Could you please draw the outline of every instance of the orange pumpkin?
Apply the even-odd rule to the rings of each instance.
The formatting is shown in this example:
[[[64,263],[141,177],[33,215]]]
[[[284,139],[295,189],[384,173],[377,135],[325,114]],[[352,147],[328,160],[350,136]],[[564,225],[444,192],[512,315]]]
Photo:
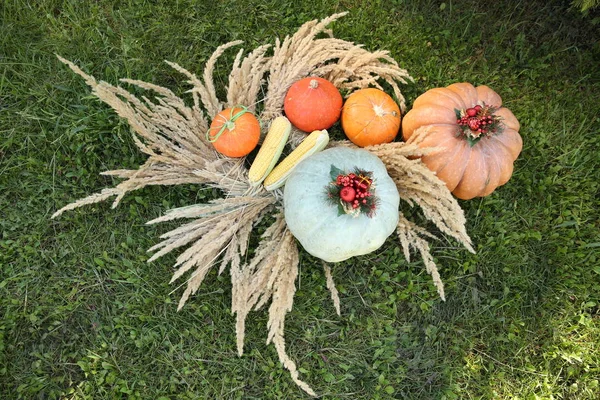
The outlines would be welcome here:
[[[316,77],[307,77],[296,82],[291,86],[286,95],[284,102],[284,109],[286,116],[294,126],[305,132],[312,132],[316,130],[328,129],[339,120],[342,107],[343,99],[337,88],[330,82],[322,78]]]
[[[207,134],[207,138],[213,145],[218,152],[226,156],[235,158],[245,156],[251,152],[257,145],[260,137],[260,125],[257,119],[246,107],[241,106],[237,106],[232,108],[227,108],[216,115],[212,122],[209,130]]]
[[[371,88],[357,90],[349,96],[343,108],[341,118],[342,128],[347,137],[355,144],[361,147],[391,142],[397,135],[400,127],[401,119],[401,113],[399,108],[395,101],[387,94],[379,89]]]
[[[468,199],[490,195],[497,187],[506,183],[512,175],[514,162],[522,150],[522,139],[518,132],[521,125],[511,111],[503,107],[501,96],[485,85],[475,87],[469,83],[456,83],[444,88],[434,88],[424,93],[415,100],[412,110],[405,115],[402,125],[403,139],[408,140],[419,127],[433,127],[432,132],[418,145],[422,147],[439,147],[444,149],[434,154],[423,156],[422,161],[444,181],[451,192],[460,199]]]

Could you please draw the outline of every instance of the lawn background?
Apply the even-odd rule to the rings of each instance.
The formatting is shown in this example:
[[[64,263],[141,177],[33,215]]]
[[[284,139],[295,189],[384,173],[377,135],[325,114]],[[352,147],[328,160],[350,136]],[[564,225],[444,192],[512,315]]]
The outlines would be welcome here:
[[[54,52],[75,62],[86,72],[114,84],[126,77],[162,84],[183,95],[185,79],[161,61],[170,60],[198,73],[217,45],[241,38],[247,50],[294,32],[303,22],[346,10],[351,13],[332,25],[336,37],[364,44],[368,50],[386,49],[416,80],[403,88],[409,106],[425,90],[461,81],[490,85],[520,120],[524,146],[511,181],[487,198],[461,202],[477,252],[474,256],[445,238],[433,244],[433,252],[446,285],[447,301],[441,303],[421,261],[405,262],[393,237],[378,252],[334,265],[333,271],[342,299],[342,317],[335,316],[319,261],[303,252],[294,309],[287,317],[287,348],[302,370],[301,377],[327,399],[403,398],[408,399],[596,399],[600,390],[600,267],[598,263],[600,243],[599,183],[600,179],[600,39],[598,14],[582,14],[566,1],[323,1],[99,1],[3,1],[0,5],[0,398],[147,399],[282,399],[305,398],[279,363],[273,346],[266,346],[266,312],[252,313],[247,324],[246,355],[236,357],[233,318],[230,314],[229,276],[212,274],[180,313],[174,312],[181,290],[169,285],[173,256],[147,265],[147,251],[169,227],[143,225],[171,208],[208,200],[217,194],[202,187],[150,188],[129,194],[115,211],[109,203],[90,206],[50,220],[50,215],[63,205],[116,183],[98,175],[103,170],[137,167],[144,159],[132,142],[127,124],[91,95],[84,82],[56,60]],[[236,50],[230,50],[217,65],[217,84],[223,87]],[[411,218],[422,223],[421,213],[404,208]]]

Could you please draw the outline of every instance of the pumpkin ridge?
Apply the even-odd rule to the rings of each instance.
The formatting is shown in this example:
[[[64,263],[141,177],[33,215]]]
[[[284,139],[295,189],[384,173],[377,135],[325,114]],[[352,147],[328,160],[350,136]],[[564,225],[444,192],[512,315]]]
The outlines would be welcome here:
[[[489,159],[488,165],[488,169],[490,173],[489,179],[495,178],[495,181],[492,181],[486,185],[481,195],[486,196],[492,193],[499,185],[501,175],[500,162],[489,141],[487,141],[482,144],[486,146],[487,152],[487,156]],[[491,175],[495,167],[495,176]]]
[[[375,119],[375,117],[374,117],[369,120],[368,121],[359,132],[354,135],[355,138],[359,138],[360,137],[364,134],[366,134],[366,132],[365,132]]]
[[[482,186],[487,178],[481,179],[481,175],[477,172],[486,169],[486,163],[485,159],[479,151],[471,151],[469,160],[467,163],[463,177],[453,192],[457,197],[466,200],[476,197],[482,190],[484,186]]]
[[[403,135],[406,140],[411,136],[413,132],[423,126],[440,123],[456,126],[456,115],[455,111],[443,106],[428,104],[424,106],[414,108],[405,115],[402,124]]]
[[[417,108],[422,106],[426,104],[432,104],[440,106],[451,109],[455,107],[450,107],[445,104],[450,101],[454,106],[457,106],[462,109],[466,107],[462,98],[456,93],[446,88],[433,88],[416,98],[413,104],[413,108]]]
[[[447,149],[450,147],[457,147],[455,146],[445,146],[441,144],[437,147],[445,149],[433,154],[426,155],[422,157],[422,161],[427,165],[429,169],[435,172],[436,174],[443,168],[447,165],[452,156],[448,153],[443,150]]]
[[[485,167],[481,171],[485,173],[486,177],[484,181],[480,191],[476,195],[476,197],[482,197],[486,191],[486,189],[491,182],[492,182],[491,178],[491,165],[490,160],[486,157],[488,157],[487,150],[485,141],[483,142],[481,147],[480,145],[479,150],[481,152],[481,156],[480,156],[485,163]]]
[[[442,88],[442,91],[439,92],[439,95],[441,95],[449,99],[454,101],[458,100],[463,104],[458,104],[461,106],[466,109],[466,105],[464,101],[461,96],[450,90],[446,88]],[[453,95],[457,96],[458,99],[457,99],[451,96]],[[452,93],[452,95],[448,94],[451,93]]]
[[[511,170],[507,178],[504,182],[502,179],[499,180],[499,186],[505,184],[510,178],[512,174],[513,164],[514,161],[512,157],[512,154],[505,144],[500,141],[496,136],[489,137],[490,143],[490,148],[494,149],[494,153],[501,152],[505,155],[500,158],[500,165],[506,165],[506,168],[500,168],[501,171],[504,171],[506,169]],[[504,175],[501,172],[501,177]],[[503,160],[509,160],[508,162]]]
[[[476,194],[479,197],[483,197],[485,194],[489,185],[491,184],[493,185],[492,178],[492,167],[490,164],[490,160],[485,157],[482,158],[485,162],[485,171],[487,172],[487,176],[485,179],[483,186],[480,192]],[[495,187],[493,187],[492,190],[495,189]],[[496,181],[498,181],[497,178]]]
[[[477,92],[474,86],[469,83],[464,82],[460,83],[456,83],[446,87],[457,94],[462,98],[464,103],[467,108],[473,107],[477,104],[478,98]]]
[[[383,121],[382,121],[386,128],[389,126],[391,131],[391,129],[393,129],[397,131],[398,131],[400,127],[399,124],[396,124],[395,121],[388,118],[384,118]]]
[[[431,129],[429,134],[418,144],[422,147],[441,147],[447,142],[453,140],[458,140],[459,138],[456,133],[451,131],[455,130],[455,126],[451,124],[432,124],[427,126],[431,128]],[[432,146],[427,143],[431,140],[435,140],[437,139],[436,143]],[[438,139],[436,138],[437,134],[438,135],[442,136]]]
[[[508,151],[510,155],[513,162],[516,160],[522,149],[522,140],[517,132],[509,128],[507,128],[502,132],[494,136],[498,142],[502,144]],[[514,144],[519,143],[519,149],[515,150],[510,144]],[[504,140],[512,142],[510,143],[504,142],[506,141]],[[513,136],[514,140],[509,135],[509,134]]]
[[[440,149],[439,151],[431,154],[425,155],[422,158],[422,160],[430,170],[438,174],[443,167],[447,166],[452,157],[449,152],[452,149],[459,146],[449,138],[445,142],[437,144],[436,142],[436,147]]]
[[[480,166],[478,172],[482,172],[484,173],[480,176],[485,176],[481,184],[479,191],[475,190],[476,193],[474,197],[476,197],[481,196],[490,179],[490,174],[489,170],[488,161],[483,153],[485,153],[481,150],[479,150]]]
[[[484,102],[485,104],[492,105],[498,108],[498,109],[502,107],[502,98],[494,91],[486,85],[479,85],[475,89],[478,95],[478,102]]]
[[[444,164],[440,166],[436,169],[436,172],[441,172],[449,163],[459,151],[463,151],[462,150],[459,144],[455,146],[453,146],[453,151],[449,156]],[[447,139],[446,143],[448,141]]]
[[[445,182],[448,188],[452,192],[456,188],[462,179],[467,164],[470,156],[470,152],[474,150],[464,142],[460,142],[457,146],[458,150],[444,167],[440,169],[436,172],[436,175]],[[444,176],[447,170],[449,174],[453,174],[457,177],[456,182],[450,182],[445,179],[439,177]],[[467,153],[461,156],[458,160],[454,159],[461,154],[459,153]]]
[[[508,128],[518,132],[520,128],[520,124],[512,112],[508,108],[504,107],[500,107],[496,110],[496,114],[502,119],[502,123]]]

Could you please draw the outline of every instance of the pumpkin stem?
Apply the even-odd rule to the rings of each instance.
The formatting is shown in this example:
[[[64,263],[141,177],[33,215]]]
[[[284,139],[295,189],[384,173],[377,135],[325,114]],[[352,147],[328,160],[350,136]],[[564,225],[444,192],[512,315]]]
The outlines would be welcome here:
[[[224,123],[219,130],[215,135],[211,135],[211,130],[207,131],[206,136],[207,140],[212,143],[216,142],[219,138],[226,130],[231,131],[235,129],[235,121],[243,115],[248,112],[249,112],[248,108],[242,105],[237,105],[232,107],[230,111],[230,117]],[[233,115],[234,109],[242,109],[235,114]]]
[[[381,105],[373,105],[373,109],[375,113],[378,117],[381,117],[386,115],[386,113],[384,109]]]
[[[373,109],[376,116],[381,117],[388,115],[393,115],[391,116],[395,117],[397,116],[397,112],[394,110],[393,110],[390,112],[386,111],[383,106],[376,104],[377,105],[373,105]]]
[[[314,89],[318,88],[319,84],[319,82],[315,79],[311,79],[309,83],[309,87],[312,89]]]

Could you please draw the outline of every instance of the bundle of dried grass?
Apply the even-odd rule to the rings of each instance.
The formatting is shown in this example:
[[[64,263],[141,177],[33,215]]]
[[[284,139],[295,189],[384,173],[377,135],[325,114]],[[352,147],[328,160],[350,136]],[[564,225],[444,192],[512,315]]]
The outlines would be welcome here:
[[[410,159],[409,157],[421,156],[438,150],[431,148],[424,150],[417,145],[431,132],[429,128],[420,128],[409,143],[393,143],[366,148],[380,158],[385,164],[389,174],[396,184],[401,198],[411,206],[418,205],[427,219],[431,221],[444,233],[452,237],[465,246],[469,251],[474,252],[470,239],[466,231],[465,225],[466,221],[462,210],[443,182],[418,159]],[[406,260],[410,262],[410,248],[418,251],[423,259],[428,273],[431,274],[435,285],[441,298],[445,300],[444,287],[430,251],[429,245],[425,238],[436,238],[424,229],[407,220],[401,211],[397,231]]]
[[[316,38],[332,22],[348,13],[339,13],[319,21],[315,20],[304,24],[292,37],[286,37],[282,42],[276,40],[269,72],[270,73],[264,111],[261,115],[263,119],[270,120],[281,114],[281,110],[285,95],[291,85],[296,81],[308,75],[320,76],[330,81],[340,89],[355,89],[364,88],[372,85],[381,88],[377,81],[381,78],[392,86],[403,112],[405,108],[405,100],[396,82],[406,83],[412,79],[406,70],[400,68],[395,60],[385,51],[370,52],[351,42],[334,38],[331,31],[327,31],[330,37],[322,38]]]
[[[149,250],[155,252],[149,262],[181,247],[188,246],[177,258],[172,283],[187,274],[186,287],[178,306],[178,311],[197,290],[212,267],[219,264],[219,274],[229,266],[232,286],[232,312],[236,314],[237,349],[240,355],[243,350],[246,317],[251,310],[257,310],[270,302],[267,342],[275,345],[280,361],[290,371],[292,379],[310,395],[316,394],[299,376],[296,366],[285,351],[284,330],[285,317],[292,307],[299,261],[297,243],[286,227],[279,198],[264,190],[253,188],[248,184],[247,171],[242,161],[220,156],[205,139],[208,123],[223,108],[241,104],[256,112],[259,104],[265,102],[259,117],[265,126],[282,112],[285,93],[293,82],[308,75],[324,76],[341,89],[353,90],[371,85],[380,87],[378,81],[383,80],[390,84],[403,110],[404,100],[398,85],[412,79],[385,51],[370,52],[350,42],[334,38],[326,26],[345,14],[341,13],[322,20],[307,22],[291,37],[276,41],[271,56],[267,55],[270,45],[261,46],[243,57],[243,49],[238,52],[230,74],[226,101],[222,102],[217,98],[213,78],[213,71],[218,58],[224,51],[241,42],[231,42],[217,48],[206,65],[201,79],[173,62],[168,64],[187,77],[193,104],[188,106],[168,89],[145,82],[123,79],[122,81],[158,94],[154,100],[136,97],[124,89],[95,79],[66,59],[58,58],[86,80],[95,95],[110,106],[131,125],[135,144],[150,157],[138,170],[116,170],[103,173],[123,179],[115,188],[109,188],[59,209],[52,217],[57,217],[65,211],[114,197],[115,208],[126,193],[150,185],[203,184],[218,188],[225,194],[222,199],[172,210],[148,224],[178,219],[192,220],[161,236],[162,241]],[[431,220],[445,233],[455,238],[471,250],[470,241],[465,231],[462,211],[441,182],[418,161],[405,158],[423,153],[416,144],[393,143],[368,149],[383,160],[405,200],[422,208],[426,217]],[[425,239],[433,236],[401,216],[398,226],[398,234],[407,260],[411,247],[420,252],[443,299],[443,287]],[[252,230],[267,215],[272,215],[275,221],[266,229],[252,258],[244,263]],[[325,264],[324,270],[336,311],[340,314],[340,304],[330,268]],[[318,38],[324,32],[330,36]]]

